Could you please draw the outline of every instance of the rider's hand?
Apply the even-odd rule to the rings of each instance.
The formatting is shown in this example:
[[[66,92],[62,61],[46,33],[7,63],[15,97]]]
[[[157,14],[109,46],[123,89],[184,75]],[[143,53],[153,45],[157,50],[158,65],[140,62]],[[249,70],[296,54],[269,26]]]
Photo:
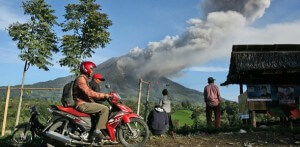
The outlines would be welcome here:
[[[104,98],[108,99],[112,97],[111,96],[110,94],[105,94]]]

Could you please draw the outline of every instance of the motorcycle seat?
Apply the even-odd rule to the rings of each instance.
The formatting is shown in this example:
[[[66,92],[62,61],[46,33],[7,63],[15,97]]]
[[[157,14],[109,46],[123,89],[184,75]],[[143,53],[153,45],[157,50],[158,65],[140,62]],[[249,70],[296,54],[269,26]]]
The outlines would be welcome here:
[[[58,109],[60,110],[76,116],[81,117],[90,117],[90,115],[89,114],[78,111],[72,107],[57,106]]]

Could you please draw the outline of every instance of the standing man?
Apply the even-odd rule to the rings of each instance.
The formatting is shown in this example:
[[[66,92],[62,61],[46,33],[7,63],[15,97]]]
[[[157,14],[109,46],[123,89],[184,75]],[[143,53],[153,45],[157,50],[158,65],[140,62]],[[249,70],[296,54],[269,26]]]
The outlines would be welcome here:
[[[215,126],[216,128],[220,128],[221,123],[220,121],[221,109],[220,111],[221,107],[220,105],[221,101],[220,93],[218,88],[214,83],[215,79],[213,77],[209,77],[208,80],[208,84],[204,89],[204,98],[206,105],[206,112],[207,126],[210,127],[211,127],[212,123],[211,116],[212,118],[212,111],[214,111],[215,119]]]
[[[99,85],[102,81],[106,81],[105,80],[101,74],[97,73],[95,73],[92,78],[92,79],[89,83],[89,85],[93,91],[98,92],[102,91],[101,90],[100,85]]]
[[[168,122],[169,133],[173,133],[173,124],[171,118],[171,99],[169,95],[168,96],[168,91],[167,89],[163,89],[162,94],[163,94],[163,98],[160,100],[159,105],[162,106],[162,107],[166,112],[168,116],[168,118],[169,124]]]

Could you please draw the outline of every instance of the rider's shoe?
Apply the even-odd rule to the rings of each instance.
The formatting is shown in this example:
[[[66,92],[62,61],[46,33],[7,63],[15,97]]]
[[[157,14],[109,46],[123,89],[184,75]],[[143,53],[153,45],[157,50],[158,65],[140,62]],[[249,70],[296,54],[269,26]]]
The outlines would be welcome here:
[[[109,143],[112,144],[118,144],[120,142],[114,141],[109,140]]]
[[[102,132],[103,131],[97,130],[95,130],[93,136],[94,134],[95,139],[100,141],[100,140],[104,139],[102,140],[109,140],[110,138],[109,137],[104,135]]]
[[[120,142],[109,140],[108,140],[103,144],[110,145],[114,145],[119,143]]]

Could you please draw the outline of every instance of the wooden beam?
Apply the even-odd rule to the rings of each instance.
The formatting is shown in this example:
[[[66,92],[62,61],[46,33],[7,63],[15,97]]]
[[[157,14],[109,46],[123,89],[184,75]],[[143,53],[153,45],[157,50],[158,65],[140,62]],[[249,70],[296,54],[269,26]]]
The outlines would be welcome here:
[[[23,89],[24,90],[63,90],[63,88],[9,88],[12,90],[17,90],[15,89],[19,90]],[[3,90],[8,88],[0,88],[0,90]]]
[[[256,128],[256,115],[254,110],[252,111],[251,112],[251,117],[252,127]]]

